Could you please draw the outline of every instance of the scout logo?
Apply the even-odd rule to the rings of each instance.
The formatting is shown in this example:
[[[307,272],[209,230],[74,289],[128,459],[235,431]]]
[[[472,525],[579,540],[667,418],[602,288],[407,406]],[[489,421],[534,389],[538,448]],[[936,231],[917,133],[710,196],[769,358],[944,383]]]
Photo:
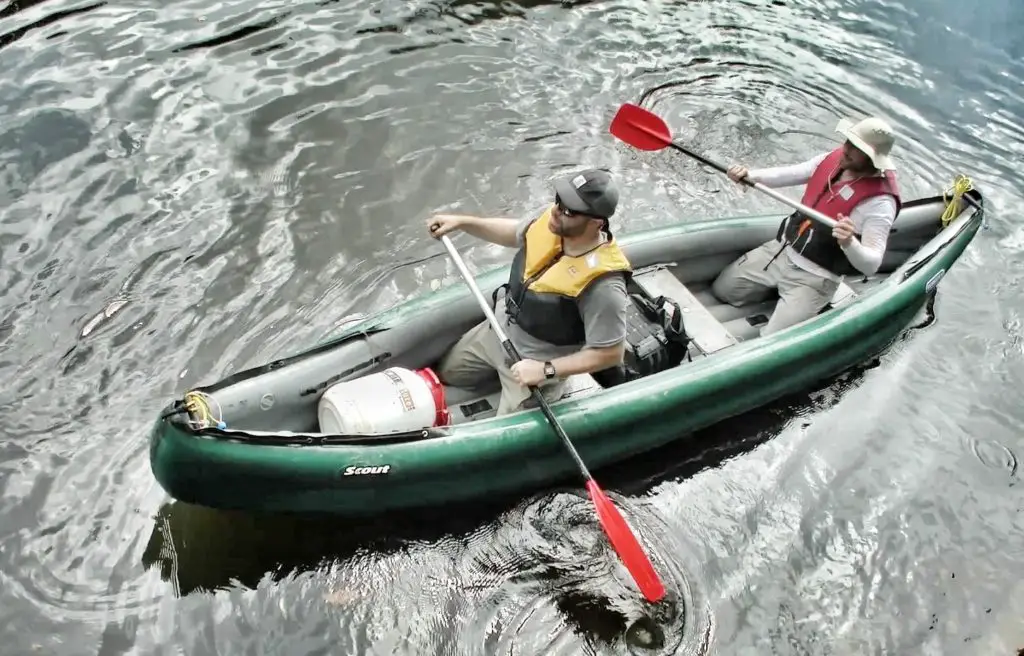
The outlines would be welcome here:
[[[390,465],[383,465],[381,466],[349,466],[344,469],[342,473],[343,476],[381,475],[388,474],[390,470]]]

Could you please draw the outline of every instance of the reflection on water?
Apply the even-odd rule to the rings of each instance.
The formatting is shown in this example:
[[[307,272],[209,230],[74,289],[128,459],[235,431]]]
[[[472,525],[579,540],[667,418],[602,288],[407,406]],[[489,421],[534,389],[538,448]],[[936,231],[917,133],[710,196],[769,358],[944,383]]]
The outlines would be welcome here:
[[[667,630],[661,653],[700,653],[708,642],[736,653],[1010,653],[1022,645],[1020,592],[1006,575],[1019,561],[1019,393],[1024,377],[1020,291],[1024,243],[1017,169],[1024,153],[1020,2],[987,0],[969,10],[948,0],[922,5],[865,0],[782,2],[423,2],[177,3],[165,6],[18,0],[0,9],[0,250],[0,455],[0,624],[12,653],[148,653],[177,648],[188,653],[628,653],[624,635],[645,610],[574,488],[463,512],[358,526],[323,520],[233,516],[168,502],[149,474],[145,435],[156,411],[173,394],[318,340],[347,315],[376,313],[454,273],[421,225],[433,210],[526,216],[548,202],[552,176],[583,166],[609,166],[622,181],[618,233],[688,218],[780,210],[778,204],[668,151],[642,154],[611,139],[606,126],[621,101],[642,102],[664,116],[677,136],[714,159],[760,166],[797,161],[835,144],[838,117],[880,112],[897,127],[901,186],[908,195],[934,194],[963,171],[986,195],[990,224],[941,284],[932,318],[872,365],[815,393],[731,420],[678,446],[600,474],[650,544],[679,597],[655,618]],[[506,250],[459,237],[460,250],[476,271],[508,262]]]
[[[703,594],[684,579],[674,580],[668,576],[684,576],[678,565],[678,553],[658,565],[669,586],[669,598],[651,609],[638,602],[636,591],[595,525],[589,501],[577,492],[543,496],[504,508],[476,509],[475,514],[444,522],[440,512],[396,521],[345,523],[330,519],[248,515],[213,511],[178,503],[163,505],[141,560],[146,567],[155,567],[178,595],[230,591],[241,585],[260,591],[272,582],[283,586],[302,578],[320,592],[311,602],[322,608],[348,608],[358,615],[371,608],[403,608],[408,622],[427,621],[444,602],[459,610],[453,618],[447,613],[435,620],[449,623],[445,633],[415,637],[428,642],[456,637],[453,644],[466,646],[480,642],[521,643],[521,653],[529,653],[538,628],[556,632],[552,641],[599,649],[626,645],[626,631],[640,620],[662,632],[664,645],[648,653],[670,653],[684,645],[688,652],[707,641],[708,619]],[[394,581],[409,575],[415,578],[396,587],[368,584],[378,578]],[[646,527],[633,516],[633,526]],[[453,576],[460,582],[452,589]]]

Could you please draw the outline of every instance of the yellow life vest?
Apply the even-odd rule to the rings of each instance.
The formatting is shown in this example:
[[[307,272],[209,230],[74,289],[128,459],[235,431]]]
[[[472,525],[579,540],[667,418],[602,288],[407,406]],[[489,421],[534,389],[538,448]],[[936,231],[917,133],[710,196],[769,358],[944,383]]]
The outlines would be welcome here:
[[[549,208],[526,229],[524,247],[517,253],[513,263],[506,296],[506,313],[510,319],[525,331],[540,340],[558,345],[585,344],[585,329],[575,301],[594,280],[611,273],[632,271],[630,263],[615,241],[611,239],[582,255],[572,256],[563,253],[561,237],[551,232],[548,226],[551,209]]]

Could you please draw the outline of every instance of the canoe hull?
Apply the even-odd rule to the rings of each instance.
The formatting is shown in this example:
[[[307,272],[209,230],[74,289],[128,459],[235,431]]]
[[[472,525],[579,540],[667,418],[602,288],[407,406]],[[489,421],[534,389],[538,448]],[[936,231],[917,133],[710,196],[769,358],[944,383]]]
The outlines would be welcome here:
[[[253,435],[237,439],[216,432],[193,431],[186,425],[161,416],[151,430],[150,459],[155,478],[174,499],[217,508],[283,512],[322,512],[355,517],[526,494],[579,477],[573,463],[540,411],[528,411],[465,425],[428,430],[389,441],[352,443],[299,432],[288,437]],[[774,336],[745,341],[716,354],[634,382],[601,391],[598,395],[560,401],[552,409],[592,471],[684,438],[701,429],[837,375],[882,352],[905,331],[927,301],[942,275],[954,265],[981,225],[981,212],[964,214],[863,298]],[[353,328],[349,335],[391,322],[395,325],[470,292],[454,287],[408,302],[374,322]],[[637,242],[712,228],[712,223],[674,226],[638,235]],[[758,223],[769,235],[781,216],[729,219],[740,224]],[[484,289],[503,281],[505,269],[477,277]]]

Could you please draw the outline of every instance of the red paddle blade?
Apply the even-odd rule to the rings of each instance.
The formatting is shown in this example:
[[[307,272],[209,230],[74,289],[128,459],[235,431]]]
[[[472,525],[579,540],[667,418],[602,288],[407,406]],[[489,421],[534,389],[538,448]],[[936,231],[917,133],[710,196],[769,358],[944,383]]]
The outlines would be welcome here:
[[[633,104],[625,103],[618,110],[610,125],[609,130],[615,137],[641,150],[658,150],[671,144],[672,140],[670,130],[661,118],[645,109]]]
[[[624,519],[611,501],[604,494],[592,478],[585,484],[595,506],[600,522],[612,545],[644,596],[651,603],[659,601],[665,596],[665,589],[642,547]]]

